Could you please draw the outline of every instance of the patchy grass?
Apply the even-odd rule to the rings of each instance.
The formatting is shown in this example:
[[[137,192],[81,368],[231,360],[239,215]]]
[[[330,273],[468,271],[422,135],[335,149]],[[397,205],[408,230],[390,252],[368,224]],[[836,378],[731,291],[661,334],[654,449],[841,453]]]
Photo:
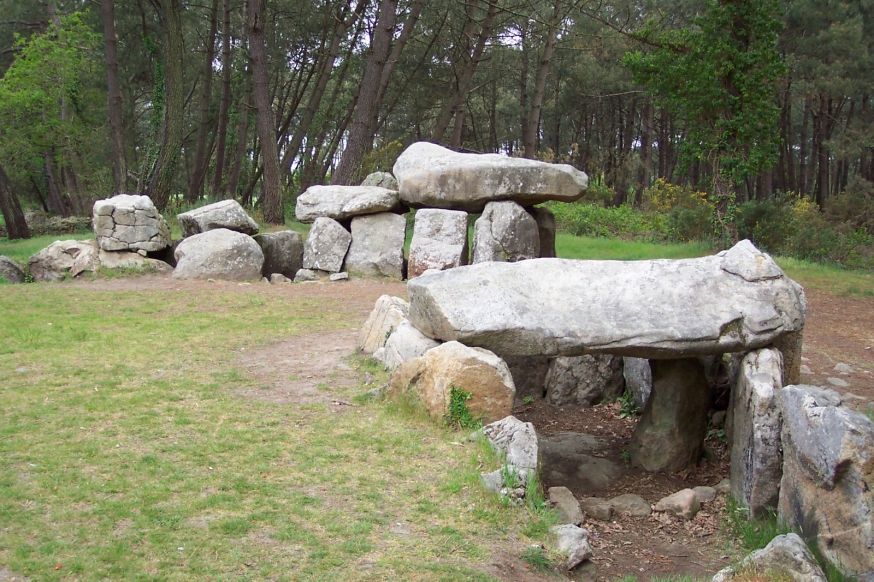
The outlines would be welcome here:
[[[268,302],[242,290],[187,290],[107,292],[61,284],[9,285],[0,296],[4,324],[0,331],[0,511],[0,564],[30,579],[246,578],[347,579],[422,578],[487,579],[481,568],[499,551],[518,552],[538,540],[539,528],[525,528],[535,515],[527,509],[507,509],[480,486],[478,474],[500,462],[487,448],[428,420],[415,406],[359,400],[339,413],[327,406],[268,403],[235,396],[256,382],[235,364],[237,352],[271,340],[344,325],[342,305],[272,296]],[[351,402],[364,386],[338,392],[338,397]]]
[[[798,281],[805,287],[819,290],[831,293],[835,295],[868,298],[874,297],[874,273],[864,271],[843,269],[838,267],[785,257],[777,257],[776,259],[779,264],[789,276]]]

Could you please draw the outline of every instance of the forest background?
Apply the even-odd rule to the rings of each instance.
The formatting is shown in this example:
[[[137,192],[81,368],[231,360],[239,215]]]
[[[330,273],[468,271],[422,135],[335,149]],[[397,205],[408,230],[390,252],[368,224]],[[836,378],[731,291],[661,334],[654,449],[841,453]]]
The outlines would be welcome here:
[[[572,164],[590,174],[591,187],[582,203],[552,206],[562,227],[576,234],[677,241],[704,240],[718,246],[745,236],[771,252],[869,269],[874,268],[874,53],[874,2],[867,0],[376,0],[303,2],[296,0],[0,0],[0,207],[9,239],[30,235],[24,212],[35,209],[56,216],[89,215],[93,201],[115,192],[145,192],[167,213],[230,196],[255,209],[265,222],[280,224],[293,217],[294,197],[313,183],[355,184],[373,170],[389,170],[398,154],[412,141],[428,140],[466,151],[493,152]]]

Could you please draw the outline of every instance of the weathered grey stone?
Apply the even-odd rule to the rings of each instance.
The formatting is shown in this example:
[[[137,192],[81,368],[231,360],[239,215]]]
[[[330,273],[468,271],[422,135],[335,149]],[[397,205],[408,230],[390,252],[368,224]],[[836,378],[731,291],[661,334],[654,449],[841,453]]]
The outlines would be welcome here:
[[[593,554],[592,549],[588,541],[588,531],[572,524],[566,524],[551,527],[550,531],[556,538],[556,549],[566,558],[564,564],[565,567],[568,571],[573,569],[583,562],[590,559]]]
[[[751,579],[750,574],[769,575],[781,580],[786,576],[794,582],[826,582],[827,578],[814,557],[801,538],[795,532],[775,537],[765,548],[753,552],[746,557],[736,566],[730,566],[720,571],[712,578],[712,582],[728,582],[739,577],[745,580]]]
[[[646,405],[652,390],[652,374],[649,361],[643,358],[625,357],[623,360],[623,374],[625,382],[626,390],[630,392],[637,407],[642,410]]]
[[[713,487],[707,486],[697,486],[692,489],[700,504],[704,504],[714,500],[717,494],[717,490]]]
[[[148,196],[140,195],[119,194],[110,198],[96,201],[92,213],[92,224],[99,248],[107,251],[138,250],[153,252],[162,250],[170,245],[170,230],[165,220]]]
[[[841,378],[831,377],[827,377],[826,382],[830,385],[839,388],[845,388],[849,387],[849,383]]]
[[[256,281],[262,279],[261,271],[264,260],[263,252],[253,238],[248,235],[222,228],[212,230],[191,236],[183,240],[176,249],[175,254],[177,265],[172,277],[180,279],[219,279],[239,281]]]
[[[695,492],[691,489],[687,488],[665,497],[658,501],[654,507],[654,511],[665,512],[688,520],[694,518],[700,508],[700,502]]]
[[[421,334],[418,330],[411,326],[407,320],[402,319],[384,342],[384,351],[378,359],[382,362],[387,370],[393,370],[405,362],[423,355],[429,350],[439,345],[439,343]]]
[[[874,423],[862,414],[843,407],[838,393],[808,386],[786,386],[777,392],[783,418],[782,440],[784,461],[778,508],[779,519],[795,530],[808,533],[815,541],[823,555],[848,574],[864,580],[874,579],[874,455]]]
[[[291,279],[280,273],[272,273],[267,281],[272,284],[276,284],[293,283],[292,279]]]
[[[265,258],[261,274],[268,277],[275,272],[292,279],[302,266],[303,256],[303,241],[300,234],[291,230],[285,231],[259,234],[253,237],[261,248]]]
[[[395,190],[374,186],[311,186],[296,199],[295,214],[299,221],[309,223],[320,217],[342,220],[362,215],[387,212],[396,209],[399,204],[398,194]]]
[[[85,241],[65,240],[54,242],[30,257],[28,263],[28,269],[35,281],[60,281],[67,276],[74,277],[86,271],[96,271],[98,267],[97,248],[96,241]]]
[[[677,360],[658,360],[652,362],[653,382],[652,393],[631,440],[630,449],[632,464],[654,472],[658,471],[675,472],[695,464],[701,455],[707,426],[707,413],[710,405],[707,380],[698,359]]]
[[[399,190],[397,181],[391,173],[378,171],[367,175],[361,184],[361,186],[373,186],[380,187],[395,191]]]
[[[349,281],[349,272],[339,272],[337,273],[331,273],[328,277],[329,281],[334,282]]]
[[[398,179],[401,201],[414,206],[459,209],[478,212],[490,201],[511,200],[527,205],[550,200],[574,201],[580,198],[587,188],[588,180],[584,173],[568,165],[547,163],[520,158],[512,158],[495,154],[461,154],[431,143],[419,142],[411,145],[400,155],[393,168],[393,174]]]
[[[472,263],[477,263],[493,261],[513,262],[540,257],[540,251],[538,226],[533,217],[526,212],[522,206],[511,201],[489,202],[485,207],[483,214],[476,220],[474,228],[474,242]]]
[[[482,431],[484,435],[495,449],[504,455],[506,464],[517,471],[518,475],[526,482],[527,477],[537,472],[539,455],[538,439],[533,425],[528,422],[523,422],[513,416],[508,416],[483,427]]]
[[[613,507],[608,500],[598,497],[588,497],[580,500],[580,507],[586,516],[603,521],[611,521],[613,513]]]
[[[750,242],[744,240],[730,250],[717,255],[694,259],[646,261],[576,261],[557,259],[539,259],[509,263],[482,263],[409,281],[410,321],[430,338],[459,341],[507,355],[580,355],[584,353],[605,353],[650,358],[674,358],[748,350],[763,347],[803,327],[806,305],[801,287],[785,276],[751,281],[722,269],[723,262],[732,258],[732,268],[737,268],[737,252],[749,257]],[[756,261],[773,262],[767,255],[758,253]]]
[[[251,218],[236,200],[230,199],[203,206],[177,215],[177,219],[181,227],[183,236],[186,237],[216,229],[226,229],[250,235],[258,234],[259,229],[258,224]]]
[[[426,271],[435,269],[439,271],[468,264],[468,238],[467,225],[468,213],[459,211],[434,209],[421,209],[416,212],[412,239],[409,254],[408,277],[412,279],[421,275]]]
[[[716,484],[713,487],[717,494],[722,495],[728,495],[731,490],[731,486],[730,481],[727,477]]]
[[[554,358],[551,362],[545,381],[546,398],[552,404],[558,406],[574,405],[589,406],[616,398],[623,392],[624,384],[622,369],[622,358],[608,355],[584,355],[580,356]]]
[[[623,494],[610,499],[608,502],[615,513],[637,517],[645,517],[651,514],[652,510],[649,504],[641,497],[635,494]]]
[[[314,221],[304,247],[303,268],[338,273],[341,269],[352,239],[351,234],[338,222],[329,218],[320,217]]]
[[[167,273],[172,271],[173,267],[163,261],[144,256],[144,251],[133,252],[127,251],[106,251],[102,249],[98,249],[97,264],[98,270],[109,269],[138,269],[144,271],[152,271],[160,273]]]
[[[373,309],[359,332],[357,344],[358,349],[366,354],[372,354],[377,350],[384,346],[389,337],[406,317],[409,304],[403,299],[387,295],[382,295],[377,300]]]
[[[0,256],[0,279],[4,280],[10,283],[24,283],[26,279],[24,270],[17,262],[10,258],[5,256]]]
[[[294,275],[293,282],[297,283],[306,282],[311,282],[318,281],[319,277],[317,272],[311,269],[299,269]]]
[[[752,517],[757,518],[776,508],[782,471],[781,431],[782,421],[776,393],[782,386],[782,357],[779,351],[765,348],[751,352],[743,358],[732,395],[733,425],[731,438],[731,474],[732,494],[735,500],[744,507],[748,508]]]
[[[481,473],[481,481],[486,489],[495,493],[499,493],[503,486],[503,480],[502,469],[489,472]]]
[[[505,363],[493,353],[479,348],[471,348],[457,342],[448,342],[427,351],[424,356],[406,362],[397,368],[390,379],[390,392],[394,394],[415,391],[431,416],[442,420],[448,412],[453,387],[471,394],[466,404],[473,417],[482,419],[486,423],[508,416],[511,412],[515,390],[512,379]]]
[[[353,218],[351,223],[352,239],[345,261],[345,269],[352,274],[369,277],[384,277],[399,280],[403,280],[404,246],[406,231],[406,218],[400,215],[391,213],[381,213]]]
[[[567,524],[580,525],[584,517],[579,503],[569,489],[560,486],[558,487],[550,487],[547,491],[547,498],[558,514],[560,524]]]
[[[834,366],[833,371],[843,375],[853,374],[855,371],[853,367],[845,363],[839,362]]]
[[[538,228],[539,236],[540,258],[553,258],[557,256],[555,247],[556,233],[556,222],[555,217],[552,211],[545,207],[532,207],[527,210],[536,221]]]

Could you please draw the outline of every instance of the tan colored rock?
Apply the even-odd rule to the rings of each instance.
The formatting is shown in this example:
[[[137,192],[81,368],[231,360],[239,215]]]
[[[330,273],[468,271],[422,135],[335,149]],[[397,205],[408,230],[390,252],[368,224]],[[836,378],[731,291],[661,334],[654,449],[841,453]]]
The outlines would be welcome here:
[[[658,501],[654,507],[654,511],[665,512],[688,520],[694,518],[700,508],[700,502],[694,490],[687,488],[665,497]]]
[[[359,332],[357,345],[359,350],[366,354],[372,354],[381,347],[383,347],[391,334],[406,317],[409,304],[403,299],[387,295],[382,295],[377,300],[374,308]]]

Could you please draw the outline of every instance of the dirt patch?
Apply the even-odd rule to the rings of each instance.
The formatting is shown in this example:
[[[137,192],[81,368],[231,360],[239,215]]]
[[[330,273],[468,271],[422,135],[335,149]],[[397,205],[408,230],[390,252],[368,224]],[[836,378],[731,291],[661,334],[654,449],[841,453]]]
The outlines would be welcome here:
[[[28,578],[15,574],[11,571],[3,567],[0,567],[0,582],[24,582],[28,580]]]

